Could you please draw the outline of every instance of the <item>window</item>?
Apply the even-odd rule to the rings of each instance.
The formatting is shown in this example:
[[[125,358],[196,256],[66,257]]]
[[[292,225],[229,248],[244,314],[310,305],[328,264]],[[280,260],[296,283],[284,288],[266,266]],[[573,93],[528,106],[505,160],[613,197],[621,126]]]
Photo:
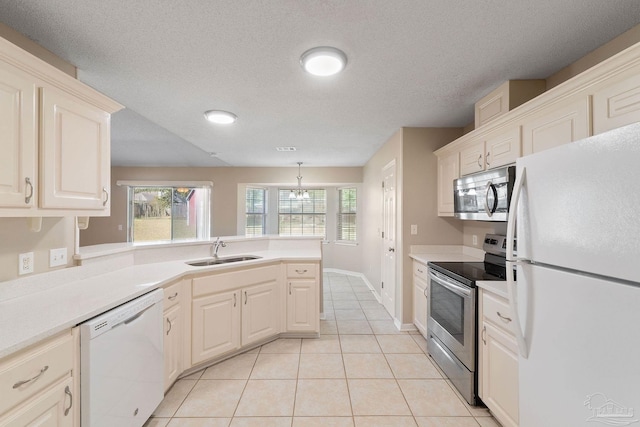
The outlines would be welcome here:
[[[246,194],[245,202],[246,207],[245,212],[246,216],[245,229],[245,236],[261,236],[265,234],[266,206],[266,192],[264,188],[254,188],[246,187]]]
[[[209,212],[210,200],[210,187],[154,185],[129,185],[128,196],[129,213],[128,218],[129,241],[136,243],[143,242],[202,239],[208,239],[210,222]]]
[[[290,236],[326,236],[326,190],[322,189],[308,189],[309,199],[302,199],[290,198],[290,190],[279,189],[278,194],[279,234]]]
[[[338,189],[339,199],[338,203],[337,234],[337,240],[355,242],[357,237],[356,230],[356,215],[357,195],[356,188],[343,188]]]

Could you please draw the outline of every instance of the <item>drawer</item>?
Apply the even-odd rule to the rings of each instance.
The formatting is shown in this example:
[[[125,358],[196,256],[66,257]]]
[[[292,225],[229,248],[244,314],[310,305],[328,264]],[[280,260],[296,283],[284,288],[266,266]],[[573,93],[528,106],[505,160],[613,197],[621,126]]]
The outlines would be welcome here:
[[[192,294],[193,298],[223,291],[241,288],[271,281],[277,281],[280,276],[281,272],[279,264],[269,266],[238,270],[224,273],[220,273],[194,278],[192,282],[193,286]]]
[[[182,281],[177,282],[164,288],[164,293],[163,310],[165,311],[178,304],[182,299],[183,292]]]
[[[316,264],[312,263],[287,263],[287,278],[316,278]]]
[[[62,378],[69,375],[73,369],[74,353],[74,342],[72,336],[69,332],[12,356],[0,362],[0,414],[5,412],[25,400]]]
[[[487,292],[483,292],[482,305],[483,303],[483,316],[485,320],[487,320],[500,327],[513,336],[512,326],[511,326],[513,317],[507,300],[499,296]]]
[[[421,263],[414,260],[413,265],[413,274],[418,277],[425,281],[428,281],[428,269],[427,265]]]

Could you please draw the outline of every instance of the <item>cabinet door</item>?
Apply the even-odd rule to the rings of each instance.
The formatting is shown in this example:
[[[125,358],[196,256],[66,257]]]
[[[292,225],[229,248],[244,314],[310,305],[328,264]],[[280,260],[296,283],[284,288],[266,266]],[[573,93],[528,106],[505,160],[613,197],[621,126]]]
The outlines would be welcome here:
[[[181,304],[172,307],[164,313],[164,365],[165,391],[172,385],[184,369],[183,362],[183,343],[184,337],[183,312]]]
[[[486,168],[489,169],[499,167],[515,162],[517,158],[521,156],[521,130],[520,126],[516,126],[505,131],[504,130],[488,136],[485,141],[485,148],[486,152],[485,157]]]
[[[33,207],[37,196],[34,192],[36,181],[35,173],[37,164],[35,123],[36,113],[35,104],[36,88],[33,82],[21,76],[20,72],[9,65],[0,62],[0,149],[1,153],[0,158],[0,207]]]
[[[563,105],[545,109],[543,114],[524,119],[522,129],[523,155],[528,155],[571,142],[590,136],[590,118],[589,97],[583,97]]]
[[[438,158],[438,216],[454,216],[454,205],[453,182],[455,179],[459,178],[459,153],[455,152],[446,156]]]
[[[518,351],[515,337],[506,334],[489,322],[484,322],[482,334],[482,400],[504,427],[517,427],[519,418],[518,405],[519,398],[518,389]]]
[[[239,348],[240,344],[240,291],[235,291],[211,295],[194,299],[192,305],[192,363],[195,364]]]
[[[271,281],[266,283],[246,288],[242,290],[242,337],[241,342],[243,346],[275,335],[279,333],[280,307],[276,281]]]
[[[617,77],[618,82],[610,84],[594,93],[593,98],[593,133],[598,134],[609,130],[640,121],[640,77],[639,70],[636,68],[631,71],[631,75],[626,74],[626,78]]]
[[[318,288],[315,280],[289,280],[287,284],[287,331],[292,332],[319,332],[319,327]]]
[[[466,145],[460,152],[460,175],[462,176],[485,170],[485,145],[484,141],[477,141]]]
[[[413,284],[414,292],[413,296],[414,300],[413,302],[414,306],[414,324],[422,334],[424,336],[426,336],[427,308],[427,298],[425,294],[425,291],[427,287],[427,283],[415,274],[413,277]]]
[[[40,88],[40,107],[41,111],[40,158],[41,167],[40,184],[40,204],[42,208],[63,209],[86,209],[104,211],[104,216],[109,214],[110,168],[110,136],[109,132],[110,118],[109,114],[53,88]]]
[[[72,407],[79,404],[79,395],[73,391],[73,379],[70,377],[53,387],[37,395],[25,405],[21,406],[16,410],[0,418],[0,426],[5,427],[72,427],[74,418]]]

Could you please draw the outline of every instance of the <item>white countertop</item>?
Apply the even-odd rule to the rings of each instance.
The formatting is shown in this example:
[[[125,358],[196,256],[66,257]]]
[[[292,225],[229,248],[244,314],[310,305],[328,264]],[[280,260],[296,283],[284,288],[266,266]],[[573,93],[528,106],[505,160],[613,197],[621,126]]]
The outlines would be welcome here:
[[[190,275],[236,268],[245,267],[286,260],[295,261],[317,261],[321,259],[321,250],[319,240],[316,250],[304,244],[302,248],[284,248],[282,243],[274,245],[278,248],[250,252],[263,258],[259,259],[205,267],[194,267],[186,264],[184,259],[125,266],[108,272],[83,277],[92,267],[72,267],[64,270],[64,274],[42,273],[36,280],[24,281],[24,291],[20,292],[20,280],[7,283],[7,290],[3,292],[3,282],[0,285],[0,359],[39,341],[72,327],[165,284]],[[237,255],[233,253],[225,253],[220,256]],[[27,289],[32,283],[36,290]],[[49,279],[46,288],[41,284]],[[129,251],[128,247],[120,248]],[[241,254],[249,254],[245,251]]]

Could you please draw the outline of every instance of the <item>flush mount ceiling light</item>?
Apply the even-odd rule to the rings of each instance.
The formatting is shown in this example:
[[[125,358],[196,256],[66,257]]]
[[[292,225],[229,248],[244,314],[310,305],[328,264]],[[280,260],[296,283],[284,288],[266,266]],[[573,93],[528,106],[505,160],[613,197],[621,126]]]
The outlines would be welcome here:
[[[302,162],[297,162],[298,166],[298,177],[297,175],[298,185],[296,189],[294,189],[290,190],[289,198],[292,199],[299,199],[297,200],[305,199],[309,199],[309,195],[307,190],[303,190],[301,184],[302,177],[301,174],[300,169]]]
[[[209,110],[204,113],[205,118],[209,121],[216,124],[232,124],[237,121],[237,116],[231,112],[220,110]]]
[[[347,61],[346,55],[339,49],[332,47],[323,46],[310,49],[303,53],[300,59],[300,62],[304,70],[313,75],[320,76],[330,76],[339,73],[345,68]]]

